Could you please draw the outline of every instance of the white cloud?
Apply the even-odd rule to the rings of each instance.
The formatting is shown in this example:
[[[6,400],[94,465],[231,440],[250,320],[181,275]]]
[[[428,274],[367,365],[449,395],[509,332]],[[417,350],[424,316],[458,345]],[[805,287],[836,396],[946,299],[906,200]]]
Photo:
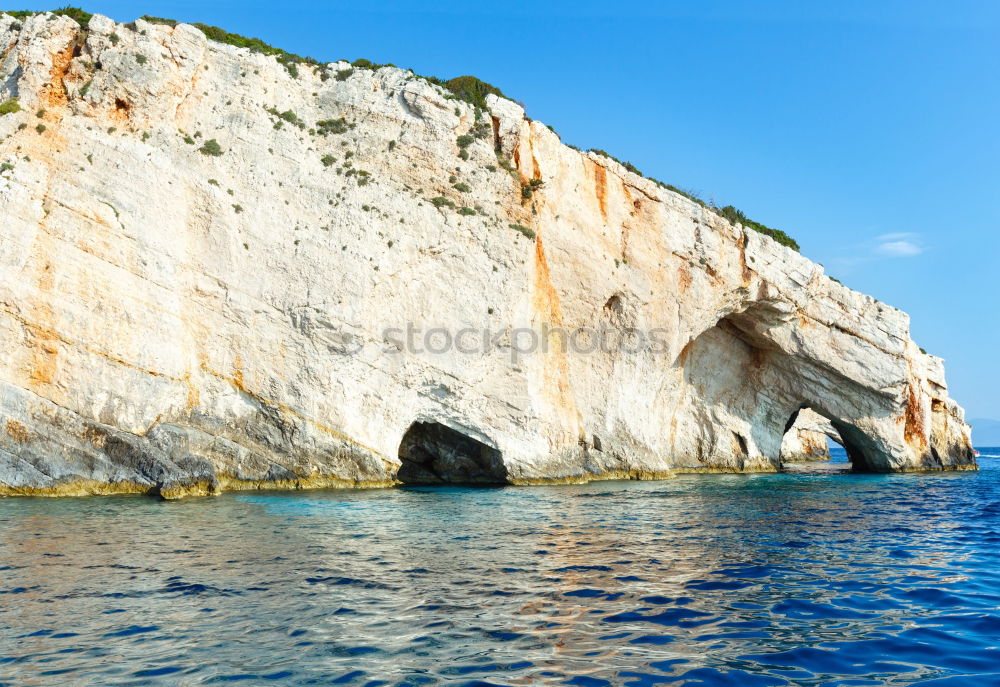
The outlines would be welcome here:
[[[918,235],[910,233],[893,233],[891,234],[885,234],[877,237],[874,251],[879,255],[887,257],[910,257],[918,255],[924,251],[924,248],[920,242]]]
[[[833,268],[832,272],[841,276],[847,276],[863,265],[882,260],[902,258],[910,258],[921,254],[926,251],[926,247],[920,234],[912,232],[898,232],[877,235],[860,244],[856,244],[850,249],[850,254],[833,258],[830,263]]]

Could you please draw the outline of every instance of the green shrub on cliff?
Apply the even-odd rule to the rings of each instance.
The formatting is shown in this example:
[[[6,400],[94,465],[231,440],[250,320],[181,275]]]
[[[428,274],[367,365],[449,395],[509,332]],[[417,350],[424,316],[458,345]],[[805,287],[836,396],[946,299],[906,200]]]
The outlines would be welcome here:
[[[644,176],[641,171],[630,162],[621,160],[601,149],[590,149],[590,151],[619,163],[629,171],[639,176]]]
[[[481,113],[488,110],[486,99],[490,94],[507,98],[500,89],[471,75],[465,75],[446,80],[435,77],[419,77],[448,91],[448,97],[467,102],[476,108],[476,123],[470,135],[460,136],[458,140],[460,158],[469,159],[468,147],[475,138],[487,138],[490,128],[486,121],[479,122]],[[193,23],[210,40],[248,49],[255,52],[275,57],[293,77],[298,77],[298,64],[322,65],[315,59],[294,54],[268,44],[258,38],[248,37],[226,31],[222,28],[201,23]],[[730,205],[720,208],[714,207],[693,193],[650,177],[646,177],[661,187],[684,196],[731,222],[739,223],[771,238],[797,251],[801,248],[798,243],[784,232],[750,219],[740,210]],[[361,58],[354,61],[351,68],[340,70],[334,74],[338,81],[347,80],[357,69],[376,70],[393,64],[380,64]],[[93,15],[77,7],[66,6],[52,11],[54,15],[70,17],[85,29]],[[322,135],[345,133],[354,124],[348,124],[342,119],[318,121],[316,132]],[[628,170],[640,176],[644,176],[632,162],[619,160],[604,150],[592,149],[593,152],[618,162]],[[0,104],[0,115],[15,113],[21,109],[15,97]],[[203,154],[217,156],[224,153],[213,138],[199,149]],[[150,23],[176,26],[178,22],[172,19],[145,15],[141,18]],[[275,114],[282,120],[305,126],[291,111]],[[7,11],[6,14],[21,19],[42,13],[34,11]],[[527,199],[531,196],[537,185],[530,183],[522,186],[522,196]],[[498,154],[499,164],[510,173],[515,174],[508,161]],[[89,80],[79,91],[79,96],[85,96],[91,85]],[[111,42],[117,43],[118,35],[112,33]],[[434,198],[436,206],[444,198]]]
[[[739,223],[756,231],[770,237],[782,245],[789,247],[796,251],[800,250],[799,244],[784,232],[780,230],[772,228],[747,218],[743,212],[733,206],[730,205],[714,210],[721,216],[733,223]]]
[[[178,21],[173,19],[158,17],[149,15],[144,15],[140,18],[148,23],[164,25],[172,27],[176,26],[178,23]]]
[[[313,58],[297,55],[272,46],[259,39],[228,32],[221,28],[201,23],[192,24],[211,40],[222,43],[248,49],[255,52],[276,57],[277,61],[284,66],[291,76],[298,78],[298,64],[303,63],[318,66],[319,62]],[[175,20],[145,15],[141,18],[147,22],[174,26],[179,22]]]
[[[21,109],[17,98],[12,98],[0,104],[0,116],[19,112]]]
[[[341,118],[322,120],[316,121],[316,133],[320,135],[326,136],[330,134],[342,134],[347,132],[354,125],[348,123],[345,118]]]
[[[82,28],[86,28],[92,16],[92,13],[87,12],[78,7],[73,7],[68,5],[53,11],[54,14],[62,16],[66,16],[76,21]]]
[[[531,229],[520,224],[510,224],[509,227],[519,232],[523,235],[529,239],[533,239],[536,237],[536,233]]]
[[[277,108],[271,107],[267,111],[271,114],[281,120],[297,126],[301,129],[305,129],[305,123],[291,110],[287,110],[283,112],[278,111]]]
[[[373,62],[365,58],[358,58],[351,63],[353,67],[360,69],[364,69],[373,71],[386,66],[395,66],[389,63],[380,64]]]
[[[704,207],[708,208],[710,206],[706,202],[694,193],[663,182],[651,177],[647,177],[636,167],[631,163],[620,159],[601,149],[591,149],[589,151],[600,155],[617,162],[631,172],[648,179],[661,187],[686,197]]]
[[[521,194],[523,199],[530,199],[532,196],[534,191],[541,187],[545,183],[540,179],[531,179],[529,182],[521,184]]]
[[[791,237],[781,230],[770,227],[750,219],[740,210],[731,205],[720,208],[712,206],[692,192],[686,191],[653,178],[646,177],[631,162],[623,161],[600,149],[592,149],[589,151],[606,157],[619,163],[629,171],[649,179],[661,187],[684,196],[733,223],[738,223],[746,227],[768,236],[782,245],[789,247],[798,252],[800,248],[799,244]],[[524,197],[530,197],[530,191]],[[525,194],[523,188],[521,193]]]
[[[86,28],[92,16],[92,14],[77,7],[67,6],[50,11],[55,15],[60,16],[66,16],[76,21],[82,28]],[[24,19],[37,14],[41,14],[44,12],[38,11],[21,10],[23,11],[3,11],[7,14],[19,19]]]
[[[500,89],[471,75],[465,75],[446,80],[442,80],[435,77],[425,77],[427,81],[443,87],[450,92],[452,97],[469,103],[482,110],[488,110],[486,103],[486,97],[491,94],[501,97],[506,97]]]
[[[205,155],[212,156],[221,156],[223,152],[218,142],[214,139],[209,139],[199,148],[199,152]]]

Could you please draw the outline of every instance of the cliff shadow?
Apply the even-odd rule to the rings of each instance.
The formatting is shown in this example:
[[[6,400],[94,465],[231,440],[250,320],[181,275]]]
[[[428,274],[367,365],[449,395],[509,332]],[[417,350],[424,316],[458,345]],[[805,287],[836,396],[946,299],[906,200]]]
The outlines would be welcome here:
[[[397,454],[402,464],[396,477],[401,483],[413,485],[433,485],[452,484],[489,486],[509,484],[507,469],[499,450],[456,430],[437,422],[418,422],[413,423],[402,437]]]

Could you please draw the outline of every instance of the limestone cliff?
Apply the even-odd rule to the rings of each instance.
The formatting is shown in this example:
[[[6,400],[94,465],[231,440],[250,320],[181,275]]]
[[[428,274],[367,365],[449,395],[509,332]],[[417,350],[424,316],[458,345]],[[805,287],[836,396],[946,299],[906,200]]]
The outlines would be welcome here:
[[[669,475],[679,471],[771,471],[779,469],[781,440],[803,407],[831,421],[857,468],[879,471],[974,468],[963,411],[947,395],[942,360],[922,353],[909,337],[907,315],[827,278],[818,264],[596,154],[577,152],[512,102],[492,95],[484,112],[403,69],[351,69],[347,62],[288,69],[272,57],[212,41],[191,25],[118,24],[96,15],[85,30],[66,16],[0,17],[0,103],[14,102],[0,121],[0,494],[152,492],[168,497],[230,488],[386,485],[399,481],[538,482]],[[491,332],[480,346],[410,345],[406,326]],[[593,331],[656,336],[657,346],[588,347]],[[529,351],[517,337],[530,329],[550,345]],[[589,332],[566,348],[563,332]]]

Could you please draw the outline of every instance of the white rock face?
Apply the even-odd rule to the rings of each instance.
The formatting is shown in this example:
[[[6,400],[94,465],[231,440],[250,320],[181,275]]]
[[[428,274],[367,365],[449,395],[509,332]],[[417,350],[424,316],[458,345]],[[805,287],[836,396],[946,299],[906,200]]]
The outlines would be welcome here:
[[[212,42],[192,26],[120,25],[96,15],[84,32],[69,18],[40,15],[21,21],[0,14],[0,103],[16,96],[22,110],[0,118],[0,494],[150,491],[169,497],[228,488],[387,485],[398,481],[401,452],[420,479],[527,483],[668,475],[678,471],[769,471],[777,469],[785,427],[800,408],[810,407],[833,424],[858,467],[881,471],[974,468],[967,424],[946,390],[942,360],[923,354],[910,339],[906,314],[830,280],[819,265],[593,153],[578,153],[514,103],[492,96],[480,122],[473,107],[403,70],[299,65],[297,79],[272,58]],[[587,353],[592,331],[627,343]],[[425,333],[435,326],[461,338],[461,350]],[[547,350],[528,351],[531,333],[548,329]],[[575,334],[565,351],[562,331]]]

